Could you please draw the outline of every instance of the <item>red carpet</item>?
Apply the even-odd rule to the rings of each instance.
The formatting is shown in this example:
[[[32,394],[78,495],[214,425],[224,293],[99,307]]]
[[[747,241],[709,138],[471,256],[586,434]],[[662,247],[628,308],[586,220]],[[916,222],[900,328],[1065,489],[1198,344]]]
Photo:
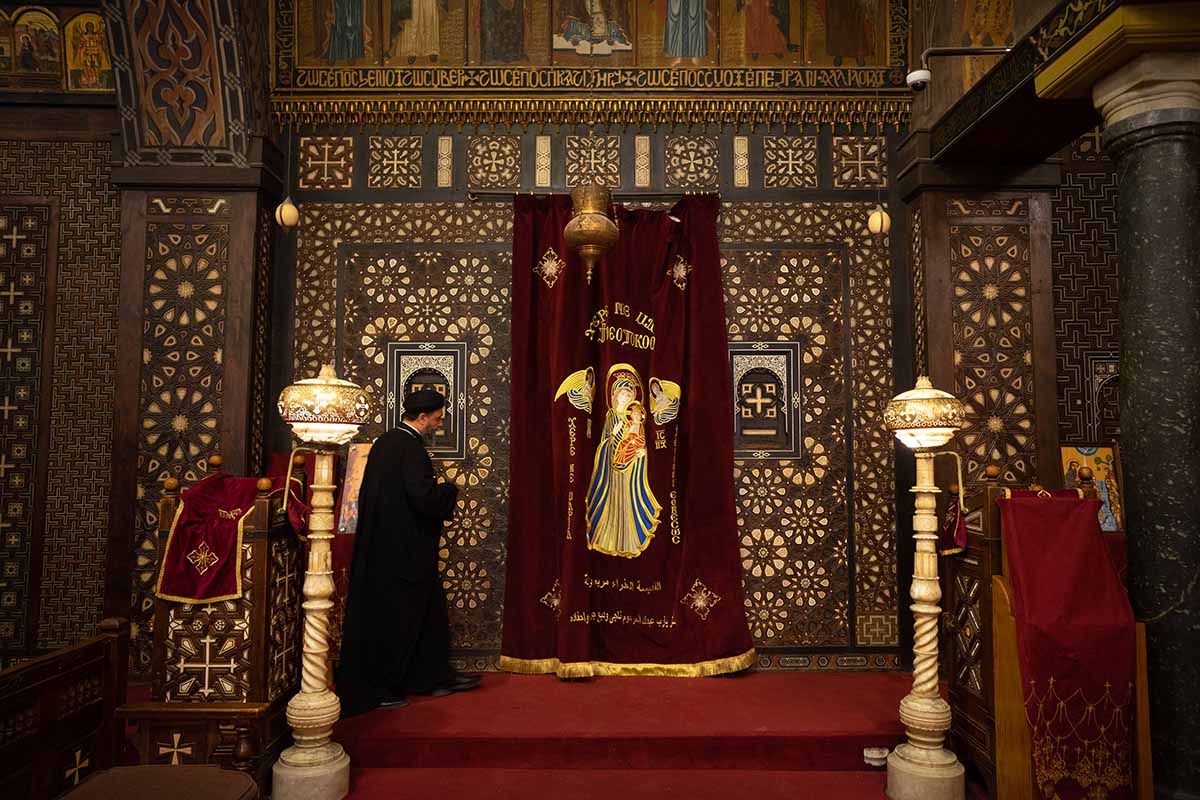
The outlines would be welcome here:
[[[829,772],[705,770],[678,771],[662,770],[615,771],[606,770],[550,771],[513,769],[509,770],[366,769],[353,772],[349,800],[392,800],[397,797],[460,800],[484,797],[488,800],[530,800],[534,798],[567,797],[578,800],[727,800],[752,797],[757,800],[884,800],[885,772]]]
[[[907,673],[793,673],[765,672],[734,678],[679,679],[663,678],[601,678],[586,682],[562,682],[551,676],[486,675],[478,690],[442,698],[413,698],[409,708],[379,710],[340,722],[335,732],[357,768],[408,767],[439,771],[467,767],[515,773],[512,786],[522,785],[522,770],[654,770],[665,787],[674,778],[668,771],[698,768],[765,771],[776,770],[825,772],[865,770],[861,751],[868,746],[892,747],[903,738],[897,706],[912,684]]]

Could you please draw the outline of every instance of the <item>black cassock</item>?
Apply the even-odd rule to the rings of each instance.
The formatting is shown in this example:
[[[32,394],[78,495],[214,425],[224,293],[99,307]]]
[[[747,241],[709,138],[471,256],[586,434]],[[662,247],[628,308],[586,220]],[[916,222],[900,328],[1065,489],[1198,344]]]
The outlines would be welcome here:
[[[444,519],[453,517],[458,487],[435,479],[432,463],[418,433],[402,425],[379,436],[370,450],[359,495],[359,517],[355,538],[336,687],[345,717],[368,711],[390,697],[429,692],[450,676],[448,614],[436,558]]]

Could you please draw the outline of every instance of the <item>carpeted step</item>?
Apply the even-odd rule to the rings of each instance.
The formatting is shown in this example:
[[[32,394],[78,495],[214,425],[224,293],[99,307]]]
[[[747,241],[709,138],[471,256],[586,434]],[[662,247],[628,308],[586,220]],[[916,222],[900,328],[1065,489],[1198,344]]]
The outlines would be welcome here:
[[[685,770],[690,769],[822,771],[863,771],[863,747],[892,747],[904,738],[897,705],[910,688],[911,676],[901,673],[789,673],[769,672],[728,679],[602,678],[586,682],[562,682],[552,677],[487,674],[480,689],[443,698],[414,698],[409,708],[377,710],[339,723],[334,738],[345,746],[355,767],[371,768],[597,770]]]
[[[391,800],[398,797],[446,800],[528,800],[532,798],[567,797],[583,800],[618,798],[622,800],[727,800],[752,797],[756,800],[796,800],[803,797],[824,800],[883,800],[886,781],[885,772],[840,771],[644,770],[424,769],[399,769],[373,768],[353,770],[349,800]]]

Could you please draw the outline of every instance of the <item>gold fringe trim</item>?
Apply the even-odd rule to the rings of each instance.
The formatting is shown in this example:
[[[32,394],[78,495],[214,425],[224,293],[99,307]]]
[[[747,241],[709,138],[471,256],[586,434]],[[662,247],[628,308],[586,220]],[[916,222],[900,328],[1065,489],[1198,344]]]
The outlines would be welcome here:
[[[798,97],[713,97],[599,97],[577,98],[549,97],[523,98],[501,97],[436,97],[277,95],[272,100],[272,112],[279,125],[320,126],[359,125],[473,125],[535,127],[546,125],[646,125],[659,126],[725,124],[755,126],[825,124],[901,125],[910,117],[911,99],[908,95],[875,97],[823,95]]]
[[[594,661],[565,663],[556,658],[542,659],[521,659],[501,654],[498,666],[501,671],[523,674],[543,674],[554,673],[561,678],[580,678],[600,676],[653,676],[676,677],[704,677],[741,671],[754,665],[758,656],[754,648],[735,656],[690,664],[620,663]]]

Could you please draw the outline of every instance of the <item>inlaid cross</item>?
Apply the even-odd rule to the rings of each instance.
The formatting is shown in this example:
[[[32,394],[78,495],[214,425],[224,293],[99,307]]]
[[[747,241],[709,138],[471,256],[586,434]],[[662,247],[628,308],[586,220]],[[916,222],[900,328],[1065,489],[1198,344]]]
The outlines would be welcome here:
[[[23,292],[16,289],[16,283],[10,280],[8,290],[0,292],[0,297],[6,297],[9,304],[13,304],[16,300],[17,297],[23,296]]]
[[[2,412],[6,421],[7,421],[11,412],[16,410],[19,408],[11,404],[10,397],[6,395],[2,403],[0,403],[0,412]]]
[[[775,404],[775,398],[767,396],[764,392],[762,385],[754,385],[753,390],[753,394],[747,394],[743,395],[743,401],[748,405],[753,406],[756,415],[761,416],[765,416],[765,411]]]
[[[191,743],[181,745],[182,732],[172,732],[172,743],[158,742],[158,755],[163,756],[169,754],[171,758],[170,765],[181,765],[180,755],[194,756],[193,747]]]
[[[334,176],[340,176],[341,171],[345,169],[346,165],[346,160],[344,156],[336,158],[331,158],[330,151],[336,146],[327,142],[321,145],[323,149],[323,156],[319,159],[313,159],[309,162],[311,166],[321,168],[321,180],[326,181],[331,179],[330,168],[335,168],[337,171]]]
[[[0,354],[2,354],[6,357],[6,361],[11,363],[13,355],[21,352],[21,348],[18,347],[14,348],[12,338],[9,336],[5,347],[0,347]]]
[[[0,481],[3,481],[8,470],[15,468],[16,465],[11,463],[7,462],[6,454],[0,454]]]
[[[406,168],[412,161],[407,152],[397,148],[388,150],[381,163],[383,174],[388,175],[399,175],[406,174],[407,170]]]
[[[786,149],[776,156],[776,162],[781,172],[786,176],[791,177],[803,174],[807,163],[804,153],[790,149]]]
[[[27,238],[24,235],[18,234],[15,224],[10,230],[8,235],[0,237],[6,239],[10,242],[13,249],[15,252],[18,241]]]
[[[90,765],[90,759],[83,755],[81,750],[76,750],[74,754],[74,766],[67,769],[64,774],[65,779],[70,782],[72,786],[78,786],[82,771]]]
[[[199,643],[204,644],[203,661],[189,662],[181,655],[177,663],[179,674],[194,673],[201,676],[201,687],[197,692],[203,699],[208,699],[210,695],[220,693],[222,689],[213,687],[213,672],[225,673],[231,680],[238,670],[237,662],[232,656],[225,662],[213,661],[212,645],[219,641],[209,634],[199,639]],[[188,681],[180,680],[180,687],[183,688],[185,683],[190,683],[198,679],[191,677]]]
[[[188,554],[187,558],[194,566],[198,572],[202,575],[220,560],[210,549],[206,542],[202,541],[199,546]]]

